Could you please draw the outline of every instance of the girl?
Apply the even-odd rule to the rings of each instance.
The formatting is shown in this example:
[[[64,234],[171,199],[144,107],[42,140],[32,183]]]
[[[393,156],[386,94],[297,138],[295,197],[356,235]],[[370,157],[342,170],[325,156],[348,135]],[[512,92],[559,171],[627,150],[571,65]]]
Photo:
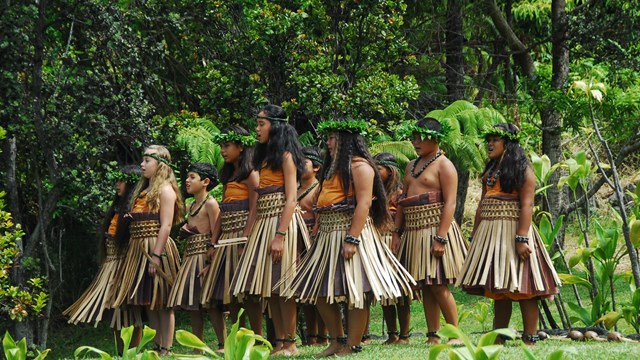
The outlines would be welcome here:
[[[375,155],[374,158],[383,183],[388,201],[388,208],[393,221],[397,211],[397,202],[398,198],[402,192],[400,171],[395,156],[389,153],[384,152]],[[408,342],[409,323],[408,318],[410,311],[410,302],[406,299],[402,299],[398,302],[393,301],[382,305],[383,316],[388,328],[388,338],[385,344],[404,343]],[[381,240],[391,249],[392,232],[388,231],[381,234]],[[406,329],[402,328],[402,339],[397,329],[396,318],[400,318],[402,325],[406,325]],[[396,306],[397,308],[397,317],[396,315]]]
[[[486,133],[489,161],[482,176],[483,188],[481,200],[476,213],[470,250],[457,283],[462,286],[464,291],[494,299],[494,328],[507,328],[510,320],[513,301],[519,301],[524,324],[523,341],[527,344],[533,344],[539,339],[537,335],[538,313],[537,300],[557,295],[560,282],[540,236],[531,225],[535,188],[535,175],[519,142],[518,129],[514,125],[502,123],[496,125]],[[496,342],[503,342],[505,338],[499,338]]]
[[[308,146],[301,149],[305,158],[305,171],[300,182],[297,198],[302,212],[302,216],[307,226],[309,233],[312,232],[316,222],[316,216],[313,211],[313,207],[317,198],[319,187],[319,183],[317,177],[321,169],[322,161],[320,151],[317,147],[312,146]],[[315,305],[303,305],[302,310],[304,314],[304,319],[306,323],[306,331],[303,343],[304,345],[327,344],[326,329]]]
[[[212,264],[203,270],[204,284],[201,300],[202,305],[209,309],[209,314],[218,338],[218,346],[221,350],[224,345],[225,323],[223,315],[223,306],[230,306],[232,323],[236,321],[239,308],[237,300],[231,293],[230,283],[238,265],[242,245],[234,244],[215,249],[213,246],[221,240],[231,239],[248,236],[255,220],[255,213],[258,193],[252,190],[259,186],[259,176],[252,163],[253,155],[252,147],[256,139],[246,130],[240,126],[232,125],[225,129],[218,135],[213,140],[220,145],[224,164],[221,171],[221,181],[223,185],[223,199],[220,205],[221,210],[213,231],[207,254]],[[261,327],[261,323],[251,323],[252,328]]]
[[[113,306],[125,304],[141,306],[145,308],[152,328],[156,329],[155,343],[160,355],[169,355],[172,346],[175,321],[173,310],[167,307],[168,296],[179,266],[179,254],[174,242],[169,236],[172,225],[177,224],[182,218],[183,204],[172,166],[169,151],[162,145],[151,145],[145,150],[141,165],[142,177],[135,189],[130,204],[130,211],[127,215],[130,221],[130,245],[119,278],[120,287]]]
[[[211,240],[211,230],[214,226],[220,211],[217,201],[208,193],[218,184],[216,168],[211,164],[201,162],[193,164],[189,167],[185,183],[187,192],[195,197],[187,213],[187,223],[181,227],[179,237],[186,240],[186,246],[181,266],[169,296],[168,306],[175,309],[182,309],[190,312],[193,333],[202,340],[204,335],[203,322],[200,300],[203,279],[200,274],[207,261],[207,250]],[[222,343],[225,333],[218,334],[218,340]]]
[[[283,272],[291,269],[295,270],[295,264],[302,250],[309,246],[308,234],[296,202],[297,183],[304,171],[304,159],[295,129],[287,123],[287,118],[283,109],[275,105],[267,105],[258,113],[256,130],[258,142],[254,153],[253,166],[260,171],[256,221],[251,231],[238,268],[233,280],[233,294],[241,298],[254,297],[245,302],[253,328],[258,334],[262,334],[260,316],[262,307],[254,298],[259,297],[268,302],[275,329],[276,343],[272,354],[297,355],[297,350],[295,342],[296,326],[296,302],[291,298],[290,279],[278,283]]]
[[[101,264],[100,270],[91,284],[75,303],[65,310],[63,314],[69,317],[69,323],[95,323],[95,327],[104,319],[111,319],[110,323],[118,341],[119,353],[123,352],[122,343],[119,333],[120,328],[136,325],[132,346],[136,346],[140,340],[142,322],[140,308],[123,306],[110,309],[110,297],[115,290],[113,280],[124,259],[129,239],[125,227],[120,220],[126,214],[133,189],[141,174],[139,167],[134,165],[128,165],[123,167],[118,171],[111,174],[115,181],[116,189],[116,195],[104,218],[101,228],[102,234],[100,244]]]
[[[300,263],[299,271],[292,285],[300,297],[301,302],[316,303],[333,341],[319,356],[341,355],[362,351],[360,344],[365,328],[370,300],[393,300],[403,295],[411,296],[412,278],[400,265],[385,245],[381,241],[377,227],[386,230],[390,222],[385,191],[379,174],[360,133],[366,130],[367,124],[362,121],[329,121],[319,124],[318,130],[327,136],[327,150],[323,166],[324,175],[317,203],[318,222],[315,240],[310,250]],[[338,302],[347,303],[348,339],[344,334]]]

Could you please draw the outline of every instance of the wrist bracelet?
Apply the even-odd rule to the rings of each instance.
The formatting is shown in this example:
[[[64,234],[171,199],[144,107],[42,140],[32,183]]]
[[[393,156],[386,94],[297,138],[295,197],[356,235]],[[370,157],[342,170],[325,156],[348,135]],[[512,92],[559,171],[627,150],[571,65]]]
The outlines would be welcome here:
[[[359,245],[361,241],[358,238],[348,234],[345,237],[344,241],[347,243],[355,245]]]
[[[286,236],[286,232],[282,231],[278,231],[277,229],[276,234],[277,235],[279,235]]]
[[[528,243],[529,239],[528,236],[516,235],[515,236],[515,242],[518,243]]]
[[[448,244],[449,240],[447,238],[437,235],[433,235],[433,239],[442,244]]]
[[[208,244],[207,242],[206,248],[209,249],[215,246],[215,244],[209,242]]]
[[[154,252],[152,252],[152,256],[155,257],[159,258],[160,260],[162,257],[162,255],[158,254],[157,254]]]
[[[399,227],[397,227],[393,229],[393,233],[397,233],[395,234],[402,235],[403,233],[403,228]]]

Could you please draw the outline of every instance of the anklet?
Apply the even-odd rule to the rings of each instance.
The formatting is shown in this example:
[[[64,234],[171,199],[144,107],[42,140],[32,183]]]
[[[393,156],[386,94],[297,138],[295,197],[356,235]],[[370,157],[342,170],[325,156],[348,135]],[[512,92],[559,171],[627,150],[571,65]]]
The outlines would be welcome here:
[[[387,333],[390,337],[392,335],[399,336],[399,331],[387,331]]]
[[[282,342],[295,343],[296,341],[296,337],[288,337],[290,338],[282,339],[281,340]]]
[[[362,342],[366,341],[370,339],[370,334],[366,334],[362,336],[361,340]]]
[[[362,351],[363,350],[362,346],[358,345],[353,345],[355,346],[351,346],[351,350],[355,353],[358,353]]]
[[[427,332],[426,336],[429,337],[433,337],[440,338],[440,337],[437,333],[436,331],[430,331],[432,332]]]
[[[341,344],[347,344],[347,336],[337,336],[336,339],[337,342]]]
[[[527,341],[532,343],[536,343],[536,342],[540,341],[540,339],[539,335],[535,334],[537,335],[524,335],[522,338]]]
[[[403,340],[407,340],[407,339],[411,338],[411,333],[404,335],[400,334],[399,337],[399,338]]]
[[[224,347],[224,343],[219,343],[217,344],[218,348],[219,349],[223,349]]]

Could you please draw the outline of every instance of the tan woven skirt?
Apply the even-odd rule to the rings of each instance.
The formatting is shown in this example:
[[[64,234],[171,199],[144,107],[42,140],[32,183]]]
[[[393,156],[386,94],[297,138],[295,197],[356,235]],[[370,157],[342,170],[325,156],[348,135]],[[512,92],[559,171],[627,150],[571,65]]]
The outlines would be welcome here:
[[[167,307],[167,302],[171,287],[175,281],[180,261],[179,254],[173,239],[168,238],[161,260],[160,269],[165,273],[164,278],[157,270],[155,276],[150,276],[148,272],[148,265],[156,242],[160,227],[160,220],[145,220],[139,221],[133,220],[130,225],[130,237],[129,248],[118,278],[120,282],[120,288],[114,301],[113,305],[117,307],[123,304],[149,306],[152,311]]]
[[[96,327],[100,321],[111,319],[110,326],[116,330],[133,325],[138,326],[142,325],[140,308],[136,307],[110,308],[110,300],[115,290],[114,281],[115,277],[124,257],[117,255],[115,243],[112,239],[105,239],[106,244],[106,257],[98,273],[89,286],[76,302],[64,311],[63,314],[69,317],[69,323],[77,324],[80,323],[94,323]]]
[[[236,271],[240,257],[240,245],[229,245],[214,250],[214,254],[204,282],[201,298],[201,303],[206,307],[212,306],[216,303],[228,304],[232,302],[233,298],[230,286],[233,276]],[[227,239],[231,239],[241,237],[248,218],[248,210],[241,210],[239,211],[221,211],[221,235],[218,241]]]
[[[306,227],[301,215],[300,208],[296,208],[292,220],[289,224],[284,239],[284,249],[281,262],[274,264],[269,253],[269,248],[278,228],[278,223],[284,207],[285,199],[283,192],[274,192],[261,195],[258,199],[257,206],[256,222],[253,226],[232,282],[233,293],[241,302],[247,294],[268,298],[273,295],[285,297],[291,297],[293,293],[291,283],[293,276],[286,277],[286,281],[279,282],[282,274],[282,269],[290,269],[295,275],[295,265],[297,260],[310,245],[310,241]]]
[[[561,283],[540,237],[532,226],[528,231],[529,245],[533,251],[527,260],[521,262],[516,252],[514,238],[517,230],[520,211],[519,201],[512,201],[487,198],[483,198],[481,202],[481,219],[474,236],[467,259],[464,265],[457,283],[467,292],[478,295],[482,295],[497,299],[523,300],[549,296],[557,293]]]
[[[455,284],[457,277],[467,255],[468,245],[464,239],[457,223],[453,221],[447,234],[448,242],[445,246],[445,251],[443,257],[436,257],[431,254],[431,244],[440,224],[444,202],[423,205],[407,206],[402,207],[405,218],[405,227],[399,250],[399,261],[415,279],[419,286]]]
[[[169,307],[193,311],[200,309],[200,297],[203,283],[203,279],[197,276],[204,267],[207,259],[207,244],[210,243],[211,236],[208,232],[207,234],[197,234],[189,236],[186,240],[186,246],[182,261],[173,286],[169,295],[168,306]]]
[[[403,296],[411,297],[414,281],[408,272],[403,268],[390,251],[380,240],[379,233],[368,218],[360,237],[361,242],[355,255],[347,261],[342,255],[343,241],[353,217],[353,210],[320,212],[319,220],[320,224],[318,233],[311,248],[298,265],[298,272],[292,285],[301,302],[316,303],[318,298],[326,298],[327,303],[346,302],[350,308],[364,308],[368,297],[379,301],[386,300],[392,301]]]

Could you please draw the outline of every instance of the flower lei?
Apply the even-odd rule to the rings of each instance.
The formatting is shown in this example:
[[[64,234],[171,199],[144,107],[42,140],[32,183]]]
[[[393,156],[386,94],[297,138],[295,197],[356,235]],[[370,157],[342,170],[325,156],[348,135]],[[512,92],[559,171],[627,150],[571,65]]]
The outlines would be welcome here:
[[[331,132],[339,131],[352,133],[359,134],[364,136],[367,132],[368,126],[367,122],[360,120],[327,120],[319,123],[317,128],[318,134],[327,134]]]
[[[514,133],[507,131],[504,130],[498,127],[495,126],[485,130],[483,133],[483,135],[485,139],[490,136],[497,136],[502,138],[505,139],[513,141],[518,142],[520,141],[521,137],[520,133]]]
[[[410,138],[413,133],[417,133],[420,134],[422,139],[428,138],[434,140],[439,141],[448,136],[448,135],[452,130],[451,126],[445,122],[441,122],[441,130],[437,131],[430,129],[417,126],[415,123],[409,123],[403,126],[404,127],[400,130],[404,135],[405,137]]]
[[[213,141],[218,144],[222,144],[230,142],[234,142],[240,144],[245,147],[250,147],[254,145],[256,140],[255,136],[251,135],[242,135],[232,131],[227,133],[218,133],[213,135]]]

